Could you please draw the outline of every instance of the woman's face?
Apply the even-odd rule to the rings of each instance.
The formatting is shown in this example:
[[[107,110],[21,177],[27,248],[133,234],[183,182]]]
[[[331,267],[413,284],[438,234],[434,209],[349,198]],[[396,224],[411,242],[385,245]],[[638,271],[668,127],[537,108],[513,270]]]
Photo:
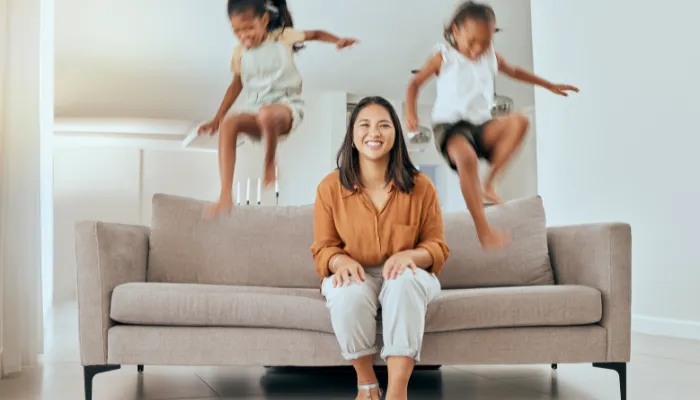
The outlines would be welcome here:
[[[359,111],[353,129],[353,142],[359,153],[360,157],[374,161],[382,160],[389,157],[389,154],[395,143],[395,139],[396,129],[391,119],[390,113],[382,106],[375,104],[370,104]]]

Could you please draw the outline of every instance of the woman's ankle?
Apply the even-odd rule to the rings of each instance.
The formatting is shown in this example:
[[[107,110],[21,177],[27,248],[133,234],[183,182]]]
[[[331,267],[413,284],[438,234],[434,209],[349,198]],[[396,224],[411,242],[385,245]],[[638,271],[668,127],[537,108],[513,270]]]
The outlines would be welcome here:
[[[366,386],[358,386],[358,394],[357,398],[363,400],[369,399],[373,400],[377,399],[377,400],[381,399],[382,394],[381,388],[377,385],[373,385],[370,389]]]
[[[387,389],[387,392],[385,398],[387,400],[405,400],[408,398],[407,393],[407,387],[402,390],[394,390],[390,388],[391,389]]]

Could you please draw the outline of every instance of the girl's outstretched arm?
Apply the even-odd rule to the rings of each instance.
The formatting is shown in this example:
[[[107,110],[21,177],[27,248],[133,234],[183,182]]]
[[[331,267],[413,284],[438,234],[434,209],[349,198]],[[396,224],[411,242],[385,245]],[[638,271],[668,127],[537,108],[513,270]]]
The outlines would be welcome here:
[[[438,74],[442,65],[442,54],[439,52],[429,58],[423,68],[416,73],[408,85],[406,100],[406,117],[407,129],[410,131],[417,131],[419,123],[417,113],[417,100],[420,89],[425,82],[431,77]]]
[[[212,135],[218,131],[220,124],[242,91],[243,85],[241,79],[240,74],[235,74],[232,82],[229,86],[226,92],[219,108],[213,119],[199,127],[198,134],[207,134]]]
[[[535,85],[540,86],[549,90],[556,94],[568,96],[568,91],[579,92],[579,89],[575,86],[563,84],[555,84],[533,74],[519,67],[511,65],[498,53],[496,54],[499,71],[516,80]]]
[[[353,38],[342,38],[334,35],[326,31],[317,30],[304,31],[305,36],[304,41],[318,41],[335,44],[339,50],[353,45],[359,42]]]

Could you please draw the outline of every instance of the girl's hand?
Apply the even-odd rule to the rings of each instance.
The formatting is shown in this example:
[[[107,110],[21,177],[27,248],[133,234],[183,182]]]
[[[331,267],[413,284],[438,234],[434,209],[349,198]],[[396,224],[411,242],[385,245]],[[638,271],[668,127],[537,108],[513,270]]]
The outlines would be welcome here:
[[[419,121],[418,116],[412,113],[408,113],[406,116],[407,128],[408,132],[416,132],[418,131]]]
[[[338,50],[341,50],[347,47],[349,47],[359,42],[355,39],[351,38],[341,38],[336,44]]]
[[[198,130],[198,135],[203,135],[208,134],[206,135],[212,136],[219,130],[219,126],[220,122],[219,119],[213,119],[213,120],[206,123],[200,126]]]
[[[333,288],[341,286],[349,286],[352,282],[353,278],[357,284],[362,283],[365,279],[365,272],[363,267],[356,261],[348,257],[343,257],[343,260],[340,260],[339,264],[340,264],[336,271],[332,277]]]
[[[571,85],[559,84],[553,84],[546,88],[555,94],[567,97],[569,91],[578,93],[579,89],[576,87]]]
[[[383,270],[383,276],[385,280],[395,279],[396,277],[400,275],[409,267],[413,272],[415,274],[417,270],[417,267],[413,259],[401,253],[396,253],[385,262]]]

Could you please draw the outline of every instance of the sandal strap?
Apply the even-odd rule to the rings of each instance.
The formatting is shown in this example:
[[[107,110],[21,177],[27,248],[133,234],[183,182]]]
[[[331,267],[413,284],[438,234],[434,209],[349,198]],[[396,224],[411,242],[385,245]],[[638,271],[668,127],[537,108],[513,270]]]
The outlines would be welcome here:
[[[377,389],[379,388],[379,384],[378,383],[374,383],[372,384],[362,385],[358,385],[358,389],[361,390],[366,390]]]
[[[371,400],[371,395],[370,391],[373,389],[377,389],[380,399],[383,395],[383,392],[380,387],[378,383],[372,383],[374,384],[362,385],[358,385],[358,390],[367,390],[368,392],[366,399]]]

